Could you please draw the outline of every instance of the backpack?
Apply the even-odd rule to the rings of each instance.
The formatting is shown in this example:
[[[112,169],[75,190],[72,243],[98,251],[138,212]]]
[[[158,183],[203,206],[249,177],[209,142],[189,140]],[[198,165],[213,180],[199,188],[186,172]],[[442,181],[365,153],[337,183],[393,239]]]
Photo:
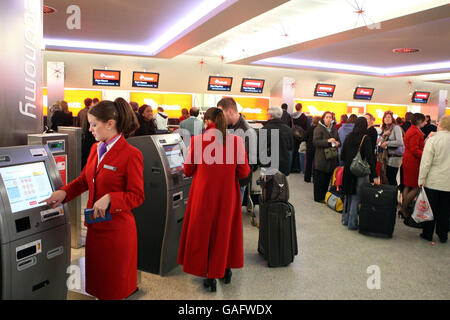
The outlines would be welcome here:
[[[337,212],[342,213],[344,206],[344,201],[345,197],[343,193],[339,190],[342,185],[343,179],[343,175],[344,167],[340,166],[335,169],[332,177],[331,186],[325,197],[325,201],[328,206],[329,207]]]
[[[339,191],[339,190],[342,185],[343,181],[343,177],[344,167],[342,166],[338,166],[340,167],[336,167],[333,173],[332,177],[331,186],[336,186],[337,191]]]
[[[275,202],[273,201],[283,202],[287,203],[289,199],[289,188],[287,179],[285,175],[276,169],[269,169],[261,168],[261,177],[258,182],[261,187],[261,202],[265,203],[268,202]]]
[[[305,140],[306,138],[306,131],[301,127],[297,125],[294,125],[292,129],[292,133],[295,140],[300,141]]]

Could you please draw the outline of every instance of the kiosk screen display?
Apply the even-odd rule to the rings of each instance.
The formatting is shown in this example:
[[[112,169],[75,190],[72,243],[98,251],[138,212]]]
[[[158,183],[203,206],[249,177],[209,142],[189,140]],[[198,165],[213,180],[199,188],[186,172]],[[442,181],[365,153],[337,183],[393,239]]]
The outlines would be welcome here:
[[[29,209],[47,205],[39,202],[46,199],[51,195],[53,191],[44,162],[37,162],[35,163],[31,163],[0,168],[0,173],[7,192],[12,213],[14,213]]]
[[[175,144],[171,145],[164,145],[163,147],[167,158],[169,163],[170,171],[173,172],[178,171],[178,170],[183,168],[183,163],[184,161],[180,146],[179,144]]]

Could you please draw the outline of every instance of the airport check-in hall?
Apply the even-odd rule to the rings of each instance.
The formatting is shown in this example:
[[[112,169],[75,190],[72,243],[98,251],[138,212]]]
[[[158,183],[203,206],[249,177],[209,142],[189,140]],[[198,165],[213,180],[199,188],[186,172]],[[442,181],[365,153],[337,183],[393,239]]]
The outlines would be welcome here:
[[[129,2],[73,0],[4,0],[0,18],[0,300],[449,300],[450,250],[448,239],[450,224],[450,109],[448,102],[450,78],[450,7],[447,1],[329,0],[134,0]],[[137,21],[145,21],[145,28],[137,27]]]

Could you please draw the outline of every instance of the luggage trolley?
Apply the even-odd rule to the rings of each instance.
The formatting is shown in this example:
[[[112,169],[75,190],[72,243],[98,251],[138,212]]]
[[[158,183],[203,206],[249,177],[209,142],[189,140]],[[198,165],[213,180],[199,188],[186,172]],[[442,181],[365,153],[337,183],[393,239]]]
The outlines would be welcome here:
[[[259,202],[261,194],[261,187],[257,182],[260,178],[260,167],[257,165],[251,173],[251,178],[247,187],[246,194],[247,212],[251,217],[251,224],[259,228],[259,223],[256,222],[256,215],[254,210],[256,205],[259,205]]]
[[[255,206],[259,205],[261,193],[261,188],[257,181],[260,179],[261,173],[261,169],[259,165],[256,165],[253,169],[251,173],[251,178],[247,187],[246,193],[244,199],[247,206],[247,212],[251,217],[251,224],[259,228],[259,224],[256,220]],[[258,136],[259,130],[264,125],[260,122],[249,122],[250,126],[255,130]]]

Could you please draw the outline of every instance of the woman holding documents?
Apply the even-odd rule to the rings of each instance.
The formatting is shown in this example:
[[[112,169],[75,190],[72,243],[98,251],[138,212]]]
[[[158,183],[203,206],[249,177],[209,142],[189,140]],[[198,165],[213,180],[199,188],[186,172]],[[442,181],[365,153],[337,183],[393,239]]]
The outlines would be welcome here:
[[[98,142],[92,146],[87,163],[79,177],[66,186],[52,194],[46,202],[54,207],[61,203],[69,201],[89,190],[89,199],[86,207],[93,209],[92,215],[85,220],[101,220],[88,224],[86,244],[86,292],[100,299],[124,299],[137,290],[137,238],[135,220],[130,210],[141,205],[144,199],[143,176],[143,158],[141,152],[127,143],[124,137],[137,129],[137,120],[131,108],[124,99],[119,98],[114,101],[103,101],[90,109],[88,113],[88,121],[90,125],[90,131]]]

